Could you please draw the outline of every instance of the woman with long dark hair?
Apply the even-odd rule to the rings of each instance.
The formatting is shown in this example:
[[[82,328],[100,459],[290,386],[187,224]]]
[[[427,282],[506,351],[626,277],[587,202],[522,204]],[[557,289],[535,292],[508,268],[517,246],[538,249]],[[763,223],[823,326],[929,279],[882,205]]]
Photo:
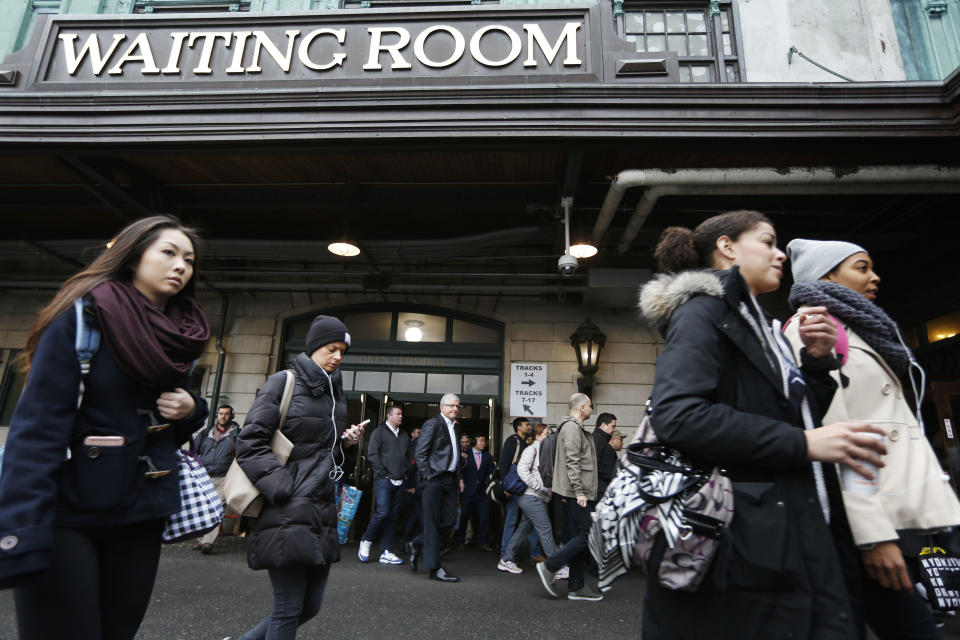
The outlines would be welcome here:
[[[798,311],[784,332],[796,349],[800,347],[797,324],[811,306],[825,307],[842,327],[846,340],[837,342],[844,364],[834,375],[840,384],[824,420],[860,420],[872,422],[885,429],[885,466],[873,484],[858,482],[843,488],[843,504],[861,560],[850,589],[861,617],[880,638],[940,638],[940,634],[925,602],[915,590],[902,547],[921,547],[915,542],[919,534],[960,524],[960,506],[924,434],[919,408],[915,413],[906,400],[911,394],[918,408],[922,403],[926,376],[902,339],[896,323],[875,302],[881,285],[871,257],[864,248],[849,242],[796,239],[787,244],[795,283],[789,301]]]
[[[733,481],[735,509],[728,536],[706,577],[695,593],[668,590],[654,579],[648,580],[642,634],[645,639],[751,638],[846,639],[855,633],[849,601],[828,523],[836,520],[839,502],[832,466],[819,463],[842,461],[869,475],[861,460],[879,464],[883,447],[864,432],[880,431],[868,425],[839,423],[815,429],[836,388],[828,372],[836,364],[831,352],[837,333],[822,309],[811,309],[800,330],[804,347],[798,367],[785,340],[757,302],[757,295],[778,289],[786,255],[776,247],[776,232],[768,219],[756,211],[736,211],[712,217],[692,231],[677,226],[665,230],[655,254],[663,274],[642,289],[640,303],[645,318],[664,333],[667,342],[658,359],[652,396],[652,425],[659,441],[684,452],[701,468],[722,467]],[[650,566],[649,574],[656,577],[659,566]]]
[[[193,298],[199,250],[197,234],[169,215],[140,219],[123,229],[91,265],[66,281],[52,300],[39,314],[23,353],[28,379],[11,421],[0,484],[0,586],[14,586],[19,635],[23,639],[132,640],[147,609],[159,560],[163,520],[180,507],[176,450],[207,418],[206,402],[186,390],[193,363],[203,352],[210,331],[202,310]],[[100,344],[83,375],[75,342],[86,326],[100,333]],[[78,298],[86,302],[79,313],[73,304]]]

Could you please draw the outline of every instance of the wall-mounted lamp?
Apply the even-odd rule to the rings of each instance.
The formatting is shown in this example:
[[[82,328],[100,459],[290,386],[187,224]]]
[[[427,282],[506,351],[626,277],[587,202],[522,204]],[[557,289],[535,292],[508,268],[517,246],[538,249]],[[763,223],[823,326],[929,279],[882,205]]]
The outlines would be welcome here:
[[[594,383],[593,376],[598,370],[600,352],[605,343],[606,335],[587,317],[569,337],[576,354],[578,369],[582,376],[577,381],[579,392],[591,395]]]

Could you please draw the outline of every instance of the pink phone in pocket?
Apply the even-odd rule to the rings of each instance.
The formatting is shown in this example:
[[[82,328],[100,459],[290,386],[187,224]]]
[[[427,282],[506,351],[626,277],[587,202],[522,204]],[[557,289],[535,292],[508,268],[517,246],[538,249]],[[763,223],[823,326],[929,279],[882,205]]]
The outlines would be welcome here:
[[[87,436],[83,441],[83,445],[92,446],[108,447],[123,446],[125,443],[125,437],[121,436]]]

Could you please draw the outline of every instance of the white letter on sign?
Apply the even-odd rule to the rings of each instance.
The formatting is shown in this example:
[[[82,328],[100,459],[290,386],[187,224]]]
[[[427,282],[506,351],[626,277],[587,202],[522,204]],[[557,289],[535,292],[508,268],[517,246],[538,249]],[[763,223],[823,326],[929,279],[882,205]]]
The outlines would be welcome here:
[[[80,51],[76,53],[74,41],[79,37],[75,34],[61,34],[57,37],[63,42],[63,49],[66,61],[68,74],[74,76],[85,55],[89,52],[94,75],[98,75],[102,72],[103,68],[116,49],[119,43],[127,37],[123,34],[113,33],[113,41],[105,56],[101,56],[98,34],[94,33],[89,36]]]
[[[523,67],[536,67],[537,63],[534,57],[534,42],[538,45],[545,56],[548,64],[552,64],[565,39],[567,45],[566,56],[563,62],[564,66],[575,66],[583,63],[576,55],[577,44],[576,35],[581,25],[577,23],[566,23],[554,46],[550,45],[538,24],[524,24],[523,27],[527,32],[528,55]]]
[[[287,30],[285,33],[288,39],[286,53],[282,53],[279,49],[264,31],[257,30],[252,33],[255,39],[253,56],[251,65],[245,70],[249,73],[258,73],[262,71],[259,62],[261,50],[265,49],[283,71],[289,73],[292,59],[294,46],[296,37],[300,34],[300,30]]]
[[[193,74],[211,74],[212,70],[210,64],[215,43],[218,38],[222,38],[228,47],[233,36],[233,32],[191,32],[187,44],[188,47],[192,47],[198,38],[202,38],[204,42],[202,47],[199,61],[197,65],[193,70]]]
[[[302,64],[307,67],[314,70],[326,70],[338,65],[342,65],[347,54],[340,52],[333,54],[333,60],[325,64],[318,64],[312,61],[309,56],[309,48],[313,41],[315,39],[322,35],[329,35],[334,36],[341,45],[345,43],[345,29],[334,30],[326,28],[321,28],[308,33],[302,40],[298,50],[298,56]]]
[[[518,58],[521,52],[522,44],[520,37],[516,32],[503,25],[489,25],[477,31],[471,39],[470,46],[471,55],[478,62],[486,66],[497,67],[505,66]],[[511,40],[511,49],[508,55],[504,59],[497,61],[490,60],[484,56],[480,49],[480,41],[485,34],[493,30],[502,31]]]
[[[179,63],[179,59],[181,55],[184,40],[188,37],[189,32],[175,32],[170,34],[173,41],[167,65],[162,70],[162,74],[180,74]]]
[[[123,72],[122,67],[125,63],[130,62],[138,61],[143,63],[141,74],[160,74],[160,69],[156,65],[150,44],[145,33],[140,33],[113,67],[108,73],[111,75],[122,75]],[[140,52],[137,56],[133,52],[139,48]]]
[[[399,51],[410,43],[410,34],[408,30],[401,27],[390,27],[386,28],[372,27],[367,29],[371,36],[369,57],[367,63],[363,66],[363,70],[378,70],[383,69],[379,62],[380,51],[387,51],[391,55],[393,62],[390,69],[409,69],[413,66],[404,60]],[[399,35],[399,41],[391,45],[382,45],[381,40],[384,32],[391,32]]]
[[[450,26],[444,25],[438,25],[429,28],[419,34],[414,44],[414,50],[416,58],[424,65],[435,68],[441,68],[449,66],[459,60],[465,50],[465,40],[462,34],[456,29]],[[427,57],[424,50],[424,44],[428,37],[435,32],[441,30],[450,34],[454,40],[454,51],[448,59],[440,62],[435,62]]]

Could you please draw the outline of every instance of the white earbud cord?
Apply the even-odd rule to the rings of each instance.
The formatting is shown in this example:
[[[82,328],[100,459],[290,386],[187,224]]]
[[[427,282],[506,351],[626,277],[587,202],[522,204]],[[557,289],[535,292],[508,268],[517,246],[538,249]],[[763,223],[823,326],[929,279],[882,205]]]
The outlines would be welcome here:
[[[345,454],[342,447],[342,439],[338,437],[335,419],[336,402],[331,377],[324,369],[320,369],[328,379],[328,389],[330,393],[332,402],[331,415],[331,421],[333,436],[335,447],[339,447],[341,460],[345,462]],[[344,476],[344,471],[341,466],[337,464],[336,455],[332,446],[331,453],[333,460],[333,467],[329,474],[330,479],[338,482]]]
[[[924,425],[921,413],[921,409],[925,393],[926,379],[924,370],[916,361],[911,351],[904,341],[900,333],[899,329],[895,327],[898,339],[908,356],[910,363],[908,370],[908,376],[916,403],[915,417],[922,429]],[[919,389],[914,377],[914,370],[919,371],[920,378]]]

